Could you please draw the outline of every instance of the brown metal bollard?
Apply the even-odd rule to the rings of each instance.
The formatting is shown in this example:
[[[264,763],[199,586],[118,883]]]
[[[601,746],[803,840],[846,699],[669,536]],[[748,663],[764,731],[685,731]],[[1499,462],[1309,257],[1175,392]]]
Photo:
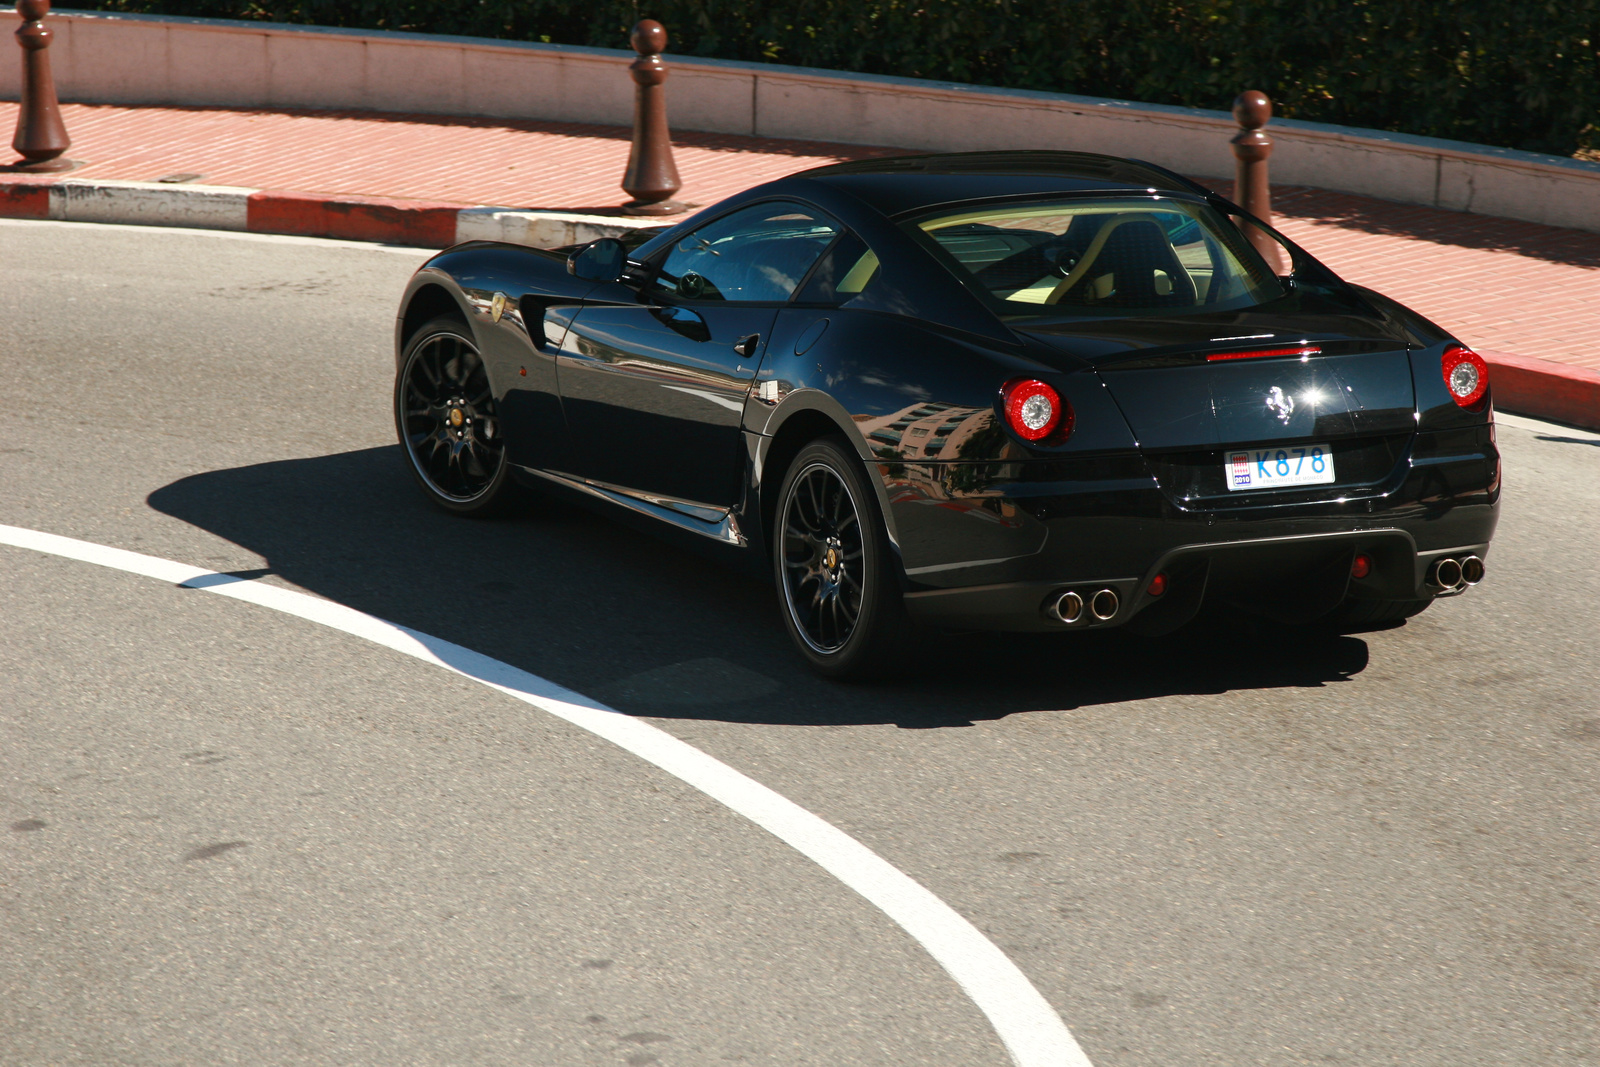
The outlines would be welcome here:
[[[622,187],[633,199],[622,208],[625,213],[635,215],[664,215],[682,212],[687,207],[670,199],[682,186],[674,164],[667,121],[663,85],[668,71],[660,56],[667,44],[667,32],[660,22],[646,18],[635,25],[630,35],[630,43],[639,56],[628,68],[637,87],[633,141]]]
[[[78,164],[61,157],[71,143],[62,119],[47,52],[53,33],[42,23],[50,8],[49,0],[18,0],[17,10],[24,22],[15,35],[23,52],[24,67],[20,106],[13,146],[24,160],[5,169],[16,171],[46,172],[68,170]]]
[[[1272,140],[1262,129],[1270,119],[1272,112],[1271,101],[1265,94],[1255,90],[1249,90],[1236,97],[1231,110],[1241,129],[1230,141],[1236,160],[1235,202],[1270,226],[1272,219],[1268,161],[1273,145]],[[1250,226],[1246,232],[1253,245],[1275,271],[1282,272],[1281,246],[1268,235]]]

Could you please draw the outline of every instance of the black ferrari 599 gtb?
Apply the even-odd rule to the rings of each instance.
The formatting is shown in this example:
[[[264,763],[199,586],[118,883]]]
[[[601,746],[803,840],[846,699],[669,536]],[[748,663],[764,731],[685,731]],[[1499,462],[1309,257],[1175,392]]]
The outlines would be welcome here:
[[[1152,636],[1183,626],[1210,600],[1281,620],[1355,626],[1408,617],[1479,582],[1499,509],[1500,470],[1485,361],[1439,327],[1382,295],[1343,281],[1297,246],[1219,195],[1153,164],[1081,153],[1012,152],[894,158],[821,167],[742,192],[666,230],[554,251],[475,241],[437,254],[415,274],[399,308],[394,416],[409,466],[426,495],[449,511],[480,515],[502,508],[517,480],[568,489],[759,562],[777,583],[784,622],[799,652],[824,675],[856,678],[890,664],[916,630],[1091,630],[1117,626]],[[1261,254],[1282,248],[1283,275]]]

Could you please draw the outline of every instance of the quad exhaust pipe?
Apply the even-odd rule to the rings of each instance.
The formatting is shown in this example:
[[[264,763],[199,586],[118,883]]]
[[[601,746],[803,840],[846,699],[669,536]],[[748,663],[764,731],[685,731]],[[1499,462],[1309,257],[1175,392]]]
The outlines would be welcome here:
[[[1081,596],[1077,593],[1070,590],[1061,594],[1052,606],[1051,610],[1053,615],[1060,621],[1069,624],[1076,624],[1082,617],[1085,605]]]
[[[1063,624],[1075,625],[1085,621],[1085,612],[1098,622],[1108,622],[1116,617],[1120,609],[1120,596],[1114,588],[1106,587],[1094,592],[1086,601],[1083,594],[1073,590],[1065,590],[1047,603],[1046,614]],[[1426,582],[1444,594],[1457,593],[1483,582],[1487,566],[1482,558],[1474,554],[1459,558],[1446,557],[1435,560],[1428,568]]]
[[[1479,584],[1485,577],[1486,569],[1484,561],[1476,555],[1470,555],[1461,559],[1443,558],[1434,562],[1430,568],[1428,576],[1429,583],[1445,592],[1451,592]]]
[[[1061,593],[1049,606],[1048,613],[1059,621],[1070,625],[1082,622],[1086,612],[1100,622],[1109,621],[1116,616],[1120,606],[1120,599],[1115,589],[1103,588],[1090,596],[1087,602],[1080,593],[1070,590]]]

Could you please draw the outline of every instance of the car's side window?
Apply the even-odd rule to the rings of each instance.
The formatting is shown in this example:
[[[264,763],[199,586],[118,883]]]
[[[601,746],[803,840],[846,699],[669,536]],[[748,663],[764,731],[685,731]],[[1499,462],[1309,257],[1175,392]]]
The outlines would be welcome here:
[[[830,305],[842,302],[861,292],[877,273],[879,262],[877,255],[854,233],[844,232],[828,251],[807,281],[804,289],[797,299],[801,304],[823,304]]]
[[[750,206],[713,220],[673,244],[649,284],[649,292],[682,300],[781,303],[789,299],[818,258],[839,233],[839,226],[819,211],[793,202],[773,201]]]

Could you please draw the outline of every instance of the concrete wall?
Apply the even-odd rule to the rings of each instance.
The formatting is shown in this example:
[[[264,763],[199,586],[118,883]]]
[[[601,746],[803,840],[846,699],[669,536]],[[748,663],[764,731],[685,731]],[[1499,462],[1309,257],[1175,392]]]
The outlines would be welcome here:
[[[64,102],[364,109],[629,125],[632,114],[631,52],[426,35],[308,28],[274,24],[57,11],[49,19],[57,37],[50,51]],[[1235,125],[1225,112],[799,68],[669,56],[669,114],[676,129],[882,145],[932,151],[1034,148],[1076,149],[1143,158],[1191,175],[1228,176],[1233,166],[1227,142]],[[1395,200],[1600,232],[1600,164],[1441,140],[1314,123],[1280,121],[1268,127],[1277,144],[1271,163],[1274,182],[1315,186]],[[0,47],[0,98],[16,99],[20,49]]]

